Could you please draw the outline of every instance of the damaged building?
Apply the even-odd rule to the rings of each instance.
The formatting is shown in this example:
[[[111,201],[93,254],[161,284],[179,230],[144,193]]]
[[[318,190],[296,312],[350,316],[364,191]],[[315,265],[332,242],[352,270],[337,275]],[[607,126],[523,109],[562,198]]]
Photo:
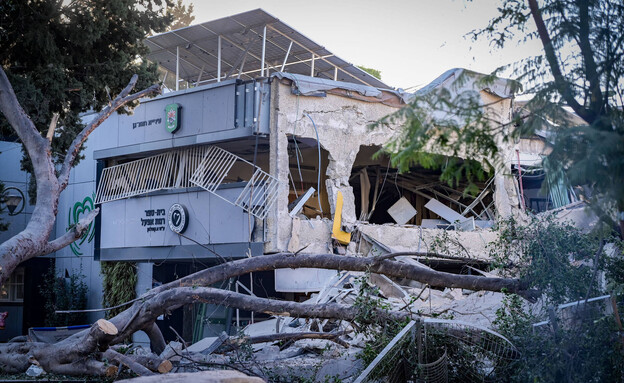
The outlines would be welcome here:
[[[321,254],[370,255],[406,251],[427,253],[437,238],[446,233],[453,239],[451,245],[466,251],[465,258],[452,259],[406,256],[401,260],[454,273],[482,273],[489,263],[487,245],[498,238],[493,222],[529,209],[536,211],[565,207],[574,201],[572,189],[552,186],[545,195],[540,183],[548,176],[539,171],[540,157],[546,149],[543,137],[522,139],[518,144],[500,144],[505,160],[490,179],[477,183],[477,195],[465,194],[467,180],[452,187],[440,180],[440,171],[416,166],[401,173],[382,149],[402,132],[401,124],[370,128],[373,123],[407,105],[412,95],[393,88],[339,57],[266,12],[260,9],[149,37],[145,43],[151,50],[145,59],[158,64],[167,91],[159,97],[142,101],[131,115],[112,115],[90,136],[82,159],[60,199],[56,235],[64,233],[80,216],[98,206],[101,210],[88,236],[56,254],[56,273],[69,274],[79,270],[88,277],[88,308],[101,307],[100,262],[135,262],[137,266],[137,294],[205,268],[230,260],[281,252]],[[283,269],[250,275],[216,286],[254,295],[292,300],[327,299],[328,286],[344,285],[345,276],[329,269]],[[477,325],[488,327],[501,298],[495,293],[474,293],[456,289],[423,291],[424,285],[372,276],[386,296],[400,299],[418,295],[421,306],[434,311],[454,310]],[[177,339],[170,325],[189,343],[237,331],[269,316],[201,303],[177,310],[158,322],[167,341]],[[513,85],[506,79],[497,79],[486,87],[479,87],[479,75],[452,68],[419,92],[444,87],[477,92],[492,119],[502,125],[511,123],[514,111]],[[457,84],[455,80],[464,74],[473,80]],[[281,325],[271,322],[266,330],[273,333]]]

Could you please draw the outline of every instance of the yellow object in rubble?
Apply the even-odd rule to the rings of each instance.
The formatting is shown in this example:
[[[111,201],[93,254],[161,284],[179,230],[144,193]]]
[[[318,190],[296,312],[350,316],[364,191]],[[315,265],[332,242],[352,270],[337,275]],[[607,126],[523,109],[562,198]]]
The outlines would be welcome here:
[[[350,233],[345,232],[341,230],[341,220],[343,204],[343,198],[342,193],[338,190],[337,196],[336,205],[333,224],[332,234],[332,238],[336,239],[340,244],[346,245],[350,243],[351,236]]]

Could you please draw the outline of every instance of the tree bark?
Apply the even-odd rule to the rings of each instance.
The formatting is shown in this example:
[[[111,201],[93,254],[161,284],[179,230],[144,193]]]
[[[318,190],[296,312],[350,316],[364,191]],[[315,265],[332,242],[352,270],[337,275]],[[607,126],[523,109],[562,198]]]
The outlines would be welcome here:
[[[91,328],[52,345],[46,345],[38,343],[0,345],[0,368],[15,371],[27,369],[29,357],[34,358],[47,372],[70,374],[70,365],[75,367],[74,373],[83,373],[88,366],[77,361],[93,360],[87,365],[94,368],[92,374],[103,375],[111,372],[97,363],[99,351],[106,351],[108,346],[121,342],[139,330],[153,330],[158,316],[187,304],[198,302],[229,306],[245,310],[283,316],[307,318],[327,318],[353,321],[360,316],[360,308],[334,303],[317,304],[274,300],[246,295],[227,290],[205,287],[232,277],[253,272],[289,268],[312,267],[341,270],[369,272],[395,277],[412,279],[435,286],[458,287],[474,290],[500,291],[506,289],[529,298],[538,296],[539,291],[529,289],[527,283],[514,279],[450,274],[427,269],[381,257],[360,258],[329,254],[311,255],[273,254],[229,262],[203,270],[173,282],[154,288],[145,294],[126,310],[108,321],[101,320]],[[415,318],[413,313],[375,309],[372,316],[359,320],[364,323]],[[151,340],[156,343],[160,342],[157,333]],[[10,361],[7,352],[15,355]],[[120,329],[115,335],[115,329]]]
[[[123,364],[135,373],[140,376],[149,376],[156,374],[129,356],[121,354],[116,351],[112,349],[107,349],[102,355],[108,360]]]
[[[206,269],[158,287],[145,294],[155,294],[173,287],[190,286],[204,286],[213,284],[229,278],[259,271],[267,271],[284,268],[316,268],[368,272],[383,274],[390,277],[403,278],[414,280],[437,287],[461,288],[478,291],[483,290],[500,292],[504,289],[509,292],[518,294],[529,300],[537,298],[541,294],[538,290],[531,289],[527,281],[509,278],[495,278],[472,275],[461,275],[432,270],[388,259],[379,260],[375,257],[354,257],[331,254],[311,254],[307,255],[286,253],[259,256],[225,263]],[[399,255],[410,255],[410,253],[403,252]],[[411,253],[417,255],[420,253]]]
[[[563,74],[548,30],[542,16],[542,13],[536,0],[528,0],[529,8],[533,19],[536,24],[537,30],[544,49],[546,58],[548,62],[559,92],[568,105],[584,120],[591,125],[597,118],[595,111],[589,110],[581,105],[575,98],[574,93],[570,84]]]
[[[339,337],[348,333],[348,331],[341,331],[339,332],[326,333],[316,332],[284,333],[273,334],[250,337],[231,337],[222,345],[217,349],[220,352],[224,352],[235,349],[240,347],[241,344],[247,343],[251,344],[282,341],[295,341],[305,339],[320,339],[329,340],[339,344],[344,347],[349,347],[349,344],[339,338]]]

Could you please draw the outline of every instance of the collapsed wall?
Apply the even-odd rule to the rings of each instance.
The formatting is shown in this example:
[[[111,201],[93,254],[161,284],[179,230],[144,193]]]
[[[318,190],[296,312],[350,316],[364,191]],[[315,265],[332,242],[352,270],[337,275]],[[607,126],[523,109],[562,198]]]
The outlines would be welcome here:
[[[502,167],[487,185],[483,182],[483,199],[471,205],[473,198],[465,196],[461,188],[453,189],[439,182],[439,175],[425,169],[417,169],[408,175],[400,174],[382,154],[372,155],[401,133],[401,125],[370,127],[381,118],[392,113],[405,104],[398,94],[380,91],[376,97],[357,90],[324,89],[303,95],[296,80],[283,78],[272,83],[271,136],[270,170],[281,182],[275,214],[268,218],[268,235],[265,252],[288,251],[307,253],[332,252],[331,234],[338,193],[342,194],[343,200],[341,225],[349,232],[357,231],[396,250],[427,251],[428,244],[443,232],[440,217],[423,206],[432,198],[467,216],[474,215],[478,222],[490,222],[499,217],[511,216],[518,200],[510,170]],[[487,258],[486,244],[496,239],[496,235],[483,224],[484,230],[478,224],[473,231],[463,231],[459,234],[463,245],[472,256]],[[409,202],[416,207],[417,215],[401,226],[389,218],[385,210],[407,193],[413,196]],[[511,100],[483,90],[484,102],[494,105],[488,111],[492,119],[506,123],[511,121]],[[282,201],[291,202],[310,186],[318,190],[309,200],[313,208],[293,216],[289,215],[292,207]],[[374,220],[366,209],[368,205],[385,215]],[[380,206],[374,204],[393,193],[386,205]],[[362,202],[374,190],[373,201]],[[358,252],[355,244],[350,244],[349,251]]]

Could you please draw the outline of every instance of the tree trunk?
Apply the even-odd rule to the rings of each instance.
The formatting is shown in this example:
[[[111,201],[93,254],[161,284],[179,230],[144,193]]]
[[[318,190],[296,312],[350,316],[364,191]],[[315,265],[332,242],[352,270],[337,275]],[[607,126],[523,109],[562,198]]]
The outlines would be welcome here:
[[[0,68],[0,110],[16,133],[23,145],[32,163],[37,186],[35,208],[24,230],[0,244],[0,285],[4,284],[19,264],[34,257],[51,253],[65,247],[82,237],[100,209],[94,209],[73,228],[60,237],[50,241],[56,218],[60,194],[68,184],[70,172],[83,144],[91,133],[114,112],[128,103],[148,95],[160,93],[160,87],[156,85],[130,95],[138,79],[135,74],[125,89],[83,129],[72,142],[57,176],[57,170],[54,163],[50,141],[38,131],[19,103],[4,71]]]
[[[8,344],[0,346],[0,369],[15,372],[24,371],[32,361],[36,361],[48,372],[68,374],[81,374],[104,375],[112,373],[102,362],[110,345],[122,342],[135,332],[141,330],[152,332],[157,317],[186,304],[201,302],[227,306],[245,310],[275,315],[308,318],[327,318],[353,321],[360,316],[359,308],[335,303],[319,304],[272,300],[204,286],[210,285],[233,277],[251,272],[288,268],[311,267],[342,270],[372,272],[392,277],[412,279],[435,286],[457,287],[478,290],[500,291],[504,289],[533,299],[540,292],[528,288],[527,284],[515,279],[462,275],[439,272],[389,259],[350,257],[331,254],[311,255],[273,254],[229,262],[207,269],[150,290],[126,310],[108,321],[100,320],[91,328],[52,345],[38,343]],[[375,321],[417,319],[411,312],[374,309],[374,315],[367,320],[359,320],[364,323]],[[159,351],[164,344],[159,333],[153,332],[151,338]],[[133,358],[132,362],[151,369],[147,364]],[[133,369],[145,371],[133,365]]]

